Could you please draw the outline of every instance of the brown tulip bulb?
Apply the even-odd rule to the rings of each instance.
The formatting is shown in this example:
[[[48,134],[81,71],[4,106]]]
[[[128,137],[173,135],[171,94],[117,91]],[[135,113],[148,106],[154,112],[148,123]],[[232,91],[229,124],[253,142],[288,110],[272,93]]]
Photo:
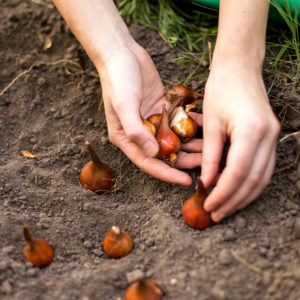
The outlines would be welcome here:
[[[157,131],[156,127],[153,123],[146,119],[142,118],[143,125],[147,127],[147,128],[154,136],[156,135],[156,131]]]
[[[194,91],[186,85],[182,84],[177,84],[179,85],[175,85],[172,89],[167,92],[167,99],[172,103],[178,99],[180,100],[180,104],[181,106],[189,104],[195,101],[201,95]]]
[[[163,298],[163,292],[162,288],[158,283],[153,280],[149,279],[145,279],[135,282],[128,287],[125,294],[125,300],[162,300]]]
[[[25,223],[23,226],[23,231],[24,237],[26,241],[26,245],[23,250],[23,254],[25,259],[30,262],[35,266],[41,268],[48,266],[52,261],[54,256],[54,251],[50,244],[44,240],[38,239],[33,238],[30,233],[27,225]]]
[[[156,113],[158,114],[153,114],[148,117],[147,120],[148,121],[154,125],[156,129],[157,130],[158,130],[162,119],[162,114],[160,113]]]
[[[158,158],[165,159],[169,159],[171,154],[176,154],[180,149],[181,143],[179,138],[170,128],[169,123],[169,119],[168,114],[165,107],[163,107],[163,111],[162,115],[163,115],[159,130],[158,129],[157,136],[157,140],[159,147],[159,151],[157,155]]]
[[[90,144],[90,142],[86,141],[86,145],[88,150],[91,157],[91,161],[86,164],[82,169],[80,175],[80,182],[83,187],[96,193],[101,194],[107,191],[111,190],[115,180],[113,172],[111,168],[105,163],[100,160]]]
[[[162,113],[151,114],[147,119],[147,121],[151,122],[155,127],[157,132],[159,129],[162,118]],[[178,105],[180,101],[178,98],[177,100],[173,102],[170,106],[167,111],[168,115],[168,117],[170,120],[172,115],[174,111],[174,110]]]
[[[120,227],[116,226],[112,226],[111,230],[109,231],[104,240],[103,247],[104,250],[107,255],[111,258],[120,258],[129,254],[131,251],[133,247],[133,243],[131,238],[130,237],[125,231],[120,229]]]
[[[214,223],[210,217],[210,213],[204,210],[203,205],[204,201],[207,197],[207,193],[204,187],[202,182],[199,177],[197,177],[196,188],[196,193],[184,203],[182,210],[183,217],[186,223],[190,226],[197,229],[204,229],[213,225]]]
[[[188,115],[183,108],[184,107],[179,107],[176,112],[176,113],[171,122],[170,126],[173,131],[174,131],[176,135],[183,139],[188,139],[192,138],[196,135],[197,131],[197,125],[195,121],[191,118]]]

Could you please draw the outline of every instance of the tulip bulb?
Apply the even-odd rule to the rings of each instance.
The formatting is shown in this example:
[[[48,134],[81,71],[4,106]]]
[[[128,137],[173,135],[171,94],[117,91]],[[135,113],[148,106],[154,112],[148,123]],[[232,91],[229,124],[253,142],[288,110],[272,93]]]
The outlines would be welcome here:
[[[146,126],[149,131],[155,136],[156,135],[156,131],[157,131],[156,127],[152,122],[147,119],[144,119],[142,116],[142,121],[144,126]]]
[[[146,120],[153,124],[155,126],[156,130],[158,130],[162,119],[162,114],[160,113],[156,113],[158,114],[153,114],[149,116]]]
[[[180,150],[180,146],[181,146],[180,140],[176,134],[170,129],[169,122],[169,118],[165,107],[164,105],[162,115],[163,115],[161,123],[159,129],[157,133],[157,141],[159,145],[159,151],[157,155],[158,158],[165,159],[169,159],[171,154],[175,154]]]
[[[162,113],[151,114],[147,119],[147,121],[151,122],[155,127],[158,132],[162,118]],[[175,100],[170,106],[167,111],[168,117],[170,120],[175,108],[177,107],[180,101],[180,99]]]
[[[207,197],[207,193],[204,187],[202,182],[198,176],[197,179],[196,186],[196,190],[195,194],[184,203],[182,210],[183,217],[185,222],[191,227],[198,229],[204,229],[213,225],[214,223],[211,218],[209,213],[204,210],[203,205],[204,201]]]
[[[113,172],[109,166],[105,163],[100,160],[90,144],[90,142],[86,141],[86,145],[88,150],[91,157],[91,161],[86,164],[82,169],[80,175],[80,182],[83,187],[94,192],[101,194],[107,191],[111,190],[115,180]]]
[[[112,226],[111,230],[109,231],[104,240],[103,247],[104,250],[107,255],[111,258],[120,258],[129,254],[131,251],[133,247],[133,243],[131,238],[130,237],[125,231],[120,229],[120,227],[116,226]]]
[[[35,266],[41,268],[48,266],[52,261],[54,256],[54,251],[52,247],[49,243],[45,241],[40,239],[36,239],[32,237],[26,224],[24,224],[23,227],[23,232],[26,243],[26,245],[23,250],[23,254],[25,259],[30,262]]]
[[[158,283],[153,280],[149,279],[145,279],[135,282],[128,287],[125,294],[125,300],[162,300],[163,298],[163,292],[162,288]]]
[[[180,101],[180,105],[183,106],[191,103],[198,99],[199,95],[200,97],[201,95],[194,91],[186,85],[180,84],[176,85],[171,89],[171,90],[167,92],[167,98],[172,104],[175,100],[179,99]]]
[[[188,139],[192,138],[196,135],[197,131],[197,125],[195,121],[191,118],[188,115],[183,108],[183,107],[179,106],[177,110],[175,115],[172,120],[170,126],[172,130],[176,133],[176,135],[183,139]]]

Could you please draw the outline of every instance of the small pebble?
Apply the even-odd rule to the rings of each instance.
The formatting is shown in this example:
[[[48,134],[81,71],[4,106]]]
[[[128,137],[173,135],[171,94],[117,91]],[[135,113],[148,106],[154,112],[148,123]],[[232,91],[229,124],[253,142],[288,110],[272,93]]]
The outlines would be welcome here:
[[[4,255],[8,255],[15,251],[15,246],[10,245],[12,246],[7,246],[1,249],[1,254]]]
[[[91,248],[92,246],[92,245],[91,241],[87,240],[83,243],[83,246],[86,248]]]
[[[231,263],[232,261],[232,255],[230,251],[231,250],[226,249],[222,249],[219,254],[218,258],[220,263],[223,265],[227,265]]]
[[[217,284],[212,288],[211,293],[214,298],[214,299],[219,300],[224,300],[226,299],[226,295],[224,289],[220,286]]]
[[[228,229],[225,233],[224,238],[225,241],[232,241],[236,239],[236,235],[234,231],[232,229]]]
[[[0,287],[0,294],[8,295],[11,294],[12,290],[11,284],[10,284],[8,280],[7,280],[3,282]]]
[[[170,285],[176,285],[177,283],[177,279],[175,278],[171,278],[170,281]]]
[[[109,141],[108,137],[104,136],[102,136],[101,139],[101,143],[103,146],[107,145]]]
[[[42,86],[48,81],[43,77],[39,77],[37,80],[37,84],[40,86]]]
[[[127,272],[126,275],[127,280],[129,284],[130,284],[136,281],[141,280],[145,278],[144,273],[142,270],[138,269],[134,270],[130,272]]]
[[[236,226],[238,229],[242,229],[245,228],[245,227],[247,223],[245,218],[241,216],[238,216],[236,217],[234,222]]]
[[[102,252],[101,248],[95,248],[97,249],[93,249],[92,252],[94,254],[97,256],[102,256],[103,254],[103,250]]]

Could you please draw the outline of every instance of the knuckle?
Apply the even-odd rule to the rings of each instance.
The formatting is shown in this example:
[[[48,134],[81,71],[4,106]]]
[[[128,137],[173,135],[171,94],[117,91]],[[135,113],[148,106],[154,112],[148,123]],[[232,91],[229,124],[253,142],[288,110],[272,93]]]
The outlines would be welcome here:
[[[249,179],[249,184],[251,188],[253,188],[257,186],[262,183],[262,180],[260,175],[256,174],[257,175],[252,175]]]
[[[266,132],[267,128],[267,123],[264,119],[258,118],[253,118],[255,119],[251,120],[251,131],[260,136],[264,134]]]
[[[234,181],[239,181],[244,179],[246,175],[246,173],[244,169],[245,168],[240,167],[240,168],[233,169],[229,172],[232,174],[230,174],[231,176]]]
[[[275,138],[277,138],[281,130],[281,126],[278,120],[275,119],[275,120],[272,125],[273,133]]]

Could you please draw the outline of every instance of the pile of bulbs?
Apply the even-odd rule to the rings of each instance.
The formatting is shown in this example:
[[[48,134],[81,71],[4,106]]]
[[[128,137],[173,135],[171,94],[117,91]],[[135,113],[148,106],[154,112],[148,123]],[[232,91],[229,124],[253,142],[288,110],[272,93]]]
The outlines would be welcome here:
[[[146,119],[142,119],[143,123],[153,134],[156,138],[160,147],[157,157],[172,162],[176,161],[178,151],[180,150],[181,142],[185,142],[195,136],[197,131],[197,124],[188,114],[189,110],[195,107],[197,99],[202,96],[186,86],[181,84],[174,87],[167,93],[167,97],[171,104],[168,110],[164,107],[161,114],[155,114],[150,116]],[[88,140],[86,146],[91,158],[91,159],[82,169],[80,175],[80,182],[83,187],[98,194],[102,194],[109,191],[114,187],[115,179],[111,166],[101,161]],[[183,204],[182,212],[184,221],[191,227],[198,229],[204,229],[214,224],[209,213],[204,210],[203,205],[207,193],[199,177],[196,179],[196,193]],[[24,236],[26,243],[23,252],[24,258],[35,266],[41,268],[48,266],[52,262],[54,255],[54,251],[51,245],[44,240],[33,238],[30,233],[26,223],[23,227]],[[112,226],[110,230],[105,237],[103,243],[103,248],[108,257],[113,258],[120,258],[129,254],[133,248],[133,242],[131,238],[124,230],[117,226]],[[163,298],[163,289],[158,283],[150,279],[144,279],[136,281],[128,287],[125,294],[125,300],[143,299],[160,300]],[[170,120],[175,108],[177,109],[171,121]]]
[[[159,152],[157,157],[171,162],[172,163],[176,161],[178,153],[181,147],[181,142],[186,142],[195,136],[197,132],[197,124],[188,114],[189,111],[196,106],[197,100],[202,95],[194,91],[186,85],[178,84],[169,91],[167,93],[167,98],[171,104],[168,110],[168,112],[164,106],[161,113],[151,115],[146,119],[142,119],[143,123],[156,138],[159,146]],[[176,107],[177,109],[173,117],[171,117]]]

